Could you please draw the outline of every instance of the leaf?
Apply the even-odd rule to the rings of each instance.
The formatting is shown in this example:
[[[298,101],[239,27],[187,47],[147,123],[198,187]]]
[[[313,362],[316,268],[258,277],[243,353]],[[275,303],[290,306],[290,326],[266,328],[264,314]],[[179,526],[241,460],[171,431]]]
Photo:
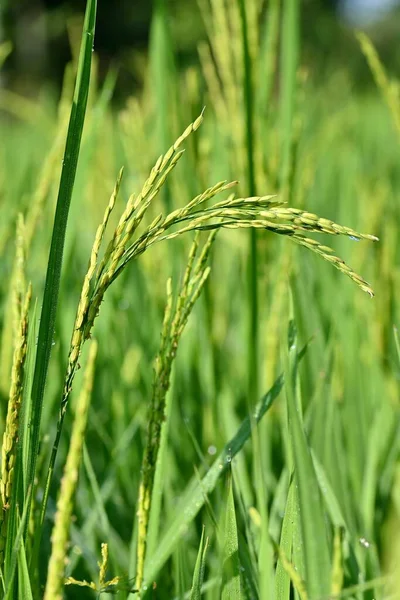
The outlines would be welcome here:
[[[205,537],[205,531],[203,527],[203,529],[199,549],[196,562],[195,569],[193,576],[192,588],[190,596],[190,600],[200,600],[201,596],[201,591],[204,579],[205,564],[205,560],[208,547],[208,538]]]
[[[23,534],[26,527],[28,511],[31,499],[31,489],[30,487],[24,504],[22,516],[18,525],[18,529],[16,534],[7,572],[7,577],[5,583],[5,591],[4,600],[13,600],[15,589],[15,573],[20,560],[21,546],[24,546]],[[23,551],[25,554],[25,547]]]
[[[293,529],[295,520],[294,509],[294,488],[293,483],[291,483],[288,492],[287,501],[285,509],[280,541],[279,545],[285,556],[290,559],[292,553],[293,537]],[[281,559],[278,559],[275,582],[275,597],[280,600],[289,600],[290,596],[290,578],[287,572],[283,567]]]
[[[295,481],[297,485],[305,571],[306,586],[309,597],[313,599],[330,594],[330,578],[331,572],[330,555],[321,497],[309,447],[303,425],[301,410],[301,402],[297,374],[298,360],[296,327],[292,317],[289,322],[287,366],[288,378],[289,383],[286,388],[289,434],[289,438],[295,471]]]
[[[25,548],[22,542],[19,549],[18,570],[18,600],[33,600],[33,597],[30,579]]]
[[[145,585],[152,581],[171,554],[189,525],[199,512],[206,501],[207,496],[213,491],[220,477],[227,469],[231,461],[241,449],[251,434],[251,424],[254,420],[257,424],[269,409],[283,387],[283,376],[281,375],[263,398],[258,407],[252,420],[248,417],[244,420],[234,437],[228,442],[215,462],[201,481],[194,480],[189,484],[185,495],[177,510],[176,516],[169,525],[159,543],[155,554],[150,557],[145,566]]]
[[[237,525],[231,472],[228,479],[228,494],[225,512],[224,525],[223,552],[223,566],[222,587],[221,600],[241,600],[245,597],[243,596],[241,586],[239,551]]]
[[[63,161],[51,242],[40,321],[37,349],[32,388],[32,416],[30,457],[28,469],[28,485],[34,485],[37,457],[39,453],[40,430],[44,393],[55,325],[65,238],[70,203],[75,180],[88,97],[97,5],[97,0],[87,0],[85,18],[77,76]]]

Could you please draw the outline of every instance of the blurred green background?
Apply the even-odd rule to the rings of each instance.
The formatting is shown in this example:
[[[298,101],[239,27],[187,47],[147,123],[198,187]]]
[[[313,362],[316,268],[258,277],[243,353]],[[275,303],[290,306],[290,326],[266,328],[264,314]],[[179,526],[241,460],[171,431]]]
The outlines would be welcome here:
[[[354,26],[366,26],[388,70],[394,72],[400,63],[400,47],[396,42],[400,29],[400,19],[396,0],[300,0],[301,12],[302,64],[307,65],[316,80],[323,80],[326,70],[340,67],[351,71],[353,85],[359,88],[372,85],[368,70],[357,49],[352,32]],[[0,7],[0,39],[13,41],[14,50],[5,65],[2,75],[2,84],[35,96],[40,84],[60,87],[65,66],[71,57],[71,43],[79,37],[85,3],[81,0],[70,1],[52,0],[4,0]],[[95,50],[100,60],[100,72],[103,78],[111,65],[118,67],[118,81],[114,100],[123,100],[143,84],[151,26],[151,17],[158,0],[106,0],[99,3]],[[167,0],[169,27],[178,65],[182,68],[197,62],[197,44],[206,35],[197,0]],[[268,10],[268,1],[265,1],[264,11]]]

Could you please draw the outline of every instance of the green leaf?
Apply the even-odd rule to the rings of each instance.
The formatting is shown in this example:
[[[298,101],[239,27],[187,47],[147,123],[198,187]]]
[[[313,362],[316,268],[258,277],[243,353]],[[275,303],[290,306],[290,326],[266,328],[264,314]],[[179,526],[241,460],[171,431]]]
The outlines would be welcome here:
[[[279,545],[286,557],[290,560],[292,555],[293,535],[293,529],[295,521],[294,508],[294,486],[291,482],[288,492],[287,501],[285,509],[280,541]],[[279,558],[277,565],[275,583],[275,597],[279,600],[289,600],[290,596],[290,578],[287,572],[284,568],[280,559]]]
[[[206,501],[207,497],[214,489],[219,479],[229,466],[231,461],[241,449],[251,434],[251,421],[258,423],[269,409],[283,387],[283,377],[281,375],[263,398],[255,412],[254,418],[246,417],[235,435],[225,446],[218,458],[201,481],[194,480],[189,484],[185,495],[177,510],[176,516],[168,526],[158,545],[156,552],[147,560],[145,567],[145,585],[151,582],[169,557],[189,525],[199,512]]]
[[[6,569],[5,592],[4,600],[13,600],[15,595],[15,574],[20,561],[21,546],[24,545],[23,533],[27,525],[27,520],[28,510],[31,500],[31,489],[30,487],[24,504],[22,516],[18,524],[18,529],[16,533],[8,567]],[[16,514],[16,518],[20,517]],[[23,550],[25,552],[25,546]]]
[[[330,578],[331,572],[330,553],[325,525],[324,513],[318,483],[314,469],[310,450],[303,425],[301,410],[301,403],[297,373],[298,361],[296,328],[293,317],[289,323],[287,367],[289,383],[286,388],[289,434],[289,438],[295,471],[295,480],[297,485],[305,571],[306,586],[309,597],[313,599],[330,594]]]
[[[54,332],[64,247],[70,202],[73,191],[88,97],[97,5],[97,0],[87,0],[86,10],[76,82],[63,161],[47,269],[42,308],[41,313],[32,390],[32,416],[30,456],[28,472],[28,485],[34,485],[37,458],[39,453],[41,419],[45,386]]]
[[[347,523],[339,502],[325,472],[324,468],[316,456],[313,451],[311,451],[313,463],[320,490],[333,526],[338,530],[344,530],[344,539],[341,543],[345,546],[343,551],[344,557],[348,562],[348,565],[353,578],[356,580],[358,576],[362,571],[361,566],[358,564],[351,531],[350,527]]]
[[[201,592],[203,584],[204,578],[205,564],[205,560],[208,547],[208,538],[205,537],[205,531],[203,527],[203,529],[200,544],[195,567],[193,578],[192,588],[190,596],[190,600],[200,600],[201,596]]]
[[[222,600],[242,600],[244,597],[241,584],[238,537],[235,507],[231,472],[228,479],[228,494],[224,518],[223,551],[222,591],[221,596]]]
[[[18,600],[33,600],[33,597],[26,555],[24,543],[21,543],[19,548],[18,569]]]

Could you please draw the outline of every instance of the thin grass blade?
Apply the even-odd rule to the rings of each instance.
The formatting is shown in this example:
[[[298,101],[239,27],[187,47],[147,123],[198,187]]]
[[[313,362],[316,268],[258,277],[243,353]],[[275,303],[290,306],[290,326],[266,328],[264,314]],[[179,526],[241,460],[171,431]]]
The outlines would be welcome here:
[[[67,225],[69,208],[73,190],[85,117],[88,96],[95,27],[97,0],[87,0],[86,10],[77,77],[62,169],[48,263],[39,330],[37,351],[32,389],[32,409],[31,444],[28,474],[28,485],[33,485],[40,440],[40,427],[44,393],[54,331],[58,300],[65,236]]]
[[[298,359],[295,322],[291,319],[289,326],[288,344],[289,348],[287,359],[288,384],[286,390],[290,444],[295,468],[295,479],[297,483],[301,527],[307,591],[310,598],[317,598],[330,594],[330,579],[331,573],[330,554],[325,523],[325,519],[318,484],[313,465],[310,450],[302,423],[301,404],[297,375]]]
[[[228,494],[224,518],[223,556],[223,566],[222,589],[221,596],[222,600],[240,600],[244,599],[241,583],[239,553],[238,536],[234,498],[233,493],[232,477],[231,471],[228,480]]]
[[[190,600],[201,600],[201,593],[204,580],[204,576],[206,555],[208,547],[208,538],[205,537],[205,531],[203,527],[203,529],[200,544],[195,567],[193,578],[192,588],[190,596]]]

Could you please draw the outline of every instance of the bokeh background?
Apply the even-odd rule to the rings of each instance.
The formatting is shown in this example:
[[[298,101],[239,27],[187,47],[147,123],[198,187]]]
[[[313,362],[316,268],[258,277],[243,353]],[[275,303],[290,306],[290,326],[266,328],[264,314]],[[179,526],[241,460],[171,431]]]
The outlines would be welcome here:
[[[400,62],[400,49],[396,41],[400,29],[399,0],[301,0],[302,63],[311,69],[316,79],[321,78],[326,70],[341,66],[352,71],[354,86],[371,85],[371,79],[362,57],[355,51],[357,47],[352,32],[354,27],[367,28],[389,70],[395,70]],[[79,35],[85,4],[82,0],[69,1],[55,0],[5,0],[0,6],[0,39],[12,40],[14,51],[7,61],[1,77],[1,85],[10,86],[32,96],[38,93],[38,85],[49,85],[59,90],[65,66],[71,58],[71,41]],[[151,15],[157,0],[140,0],[133,2],[129,0],[105,1],[99,3],[95,50],[100,59],[100,67],[103,77],[111,65],[118,67],[119,72],[114,101],[121,101],[142,85],[145,72],[149,38],[151,34]],[[196,0],[168,0],[168,21],[178,64],[183,67],[197,62],[197,44],[204,37],[205,31]]]

